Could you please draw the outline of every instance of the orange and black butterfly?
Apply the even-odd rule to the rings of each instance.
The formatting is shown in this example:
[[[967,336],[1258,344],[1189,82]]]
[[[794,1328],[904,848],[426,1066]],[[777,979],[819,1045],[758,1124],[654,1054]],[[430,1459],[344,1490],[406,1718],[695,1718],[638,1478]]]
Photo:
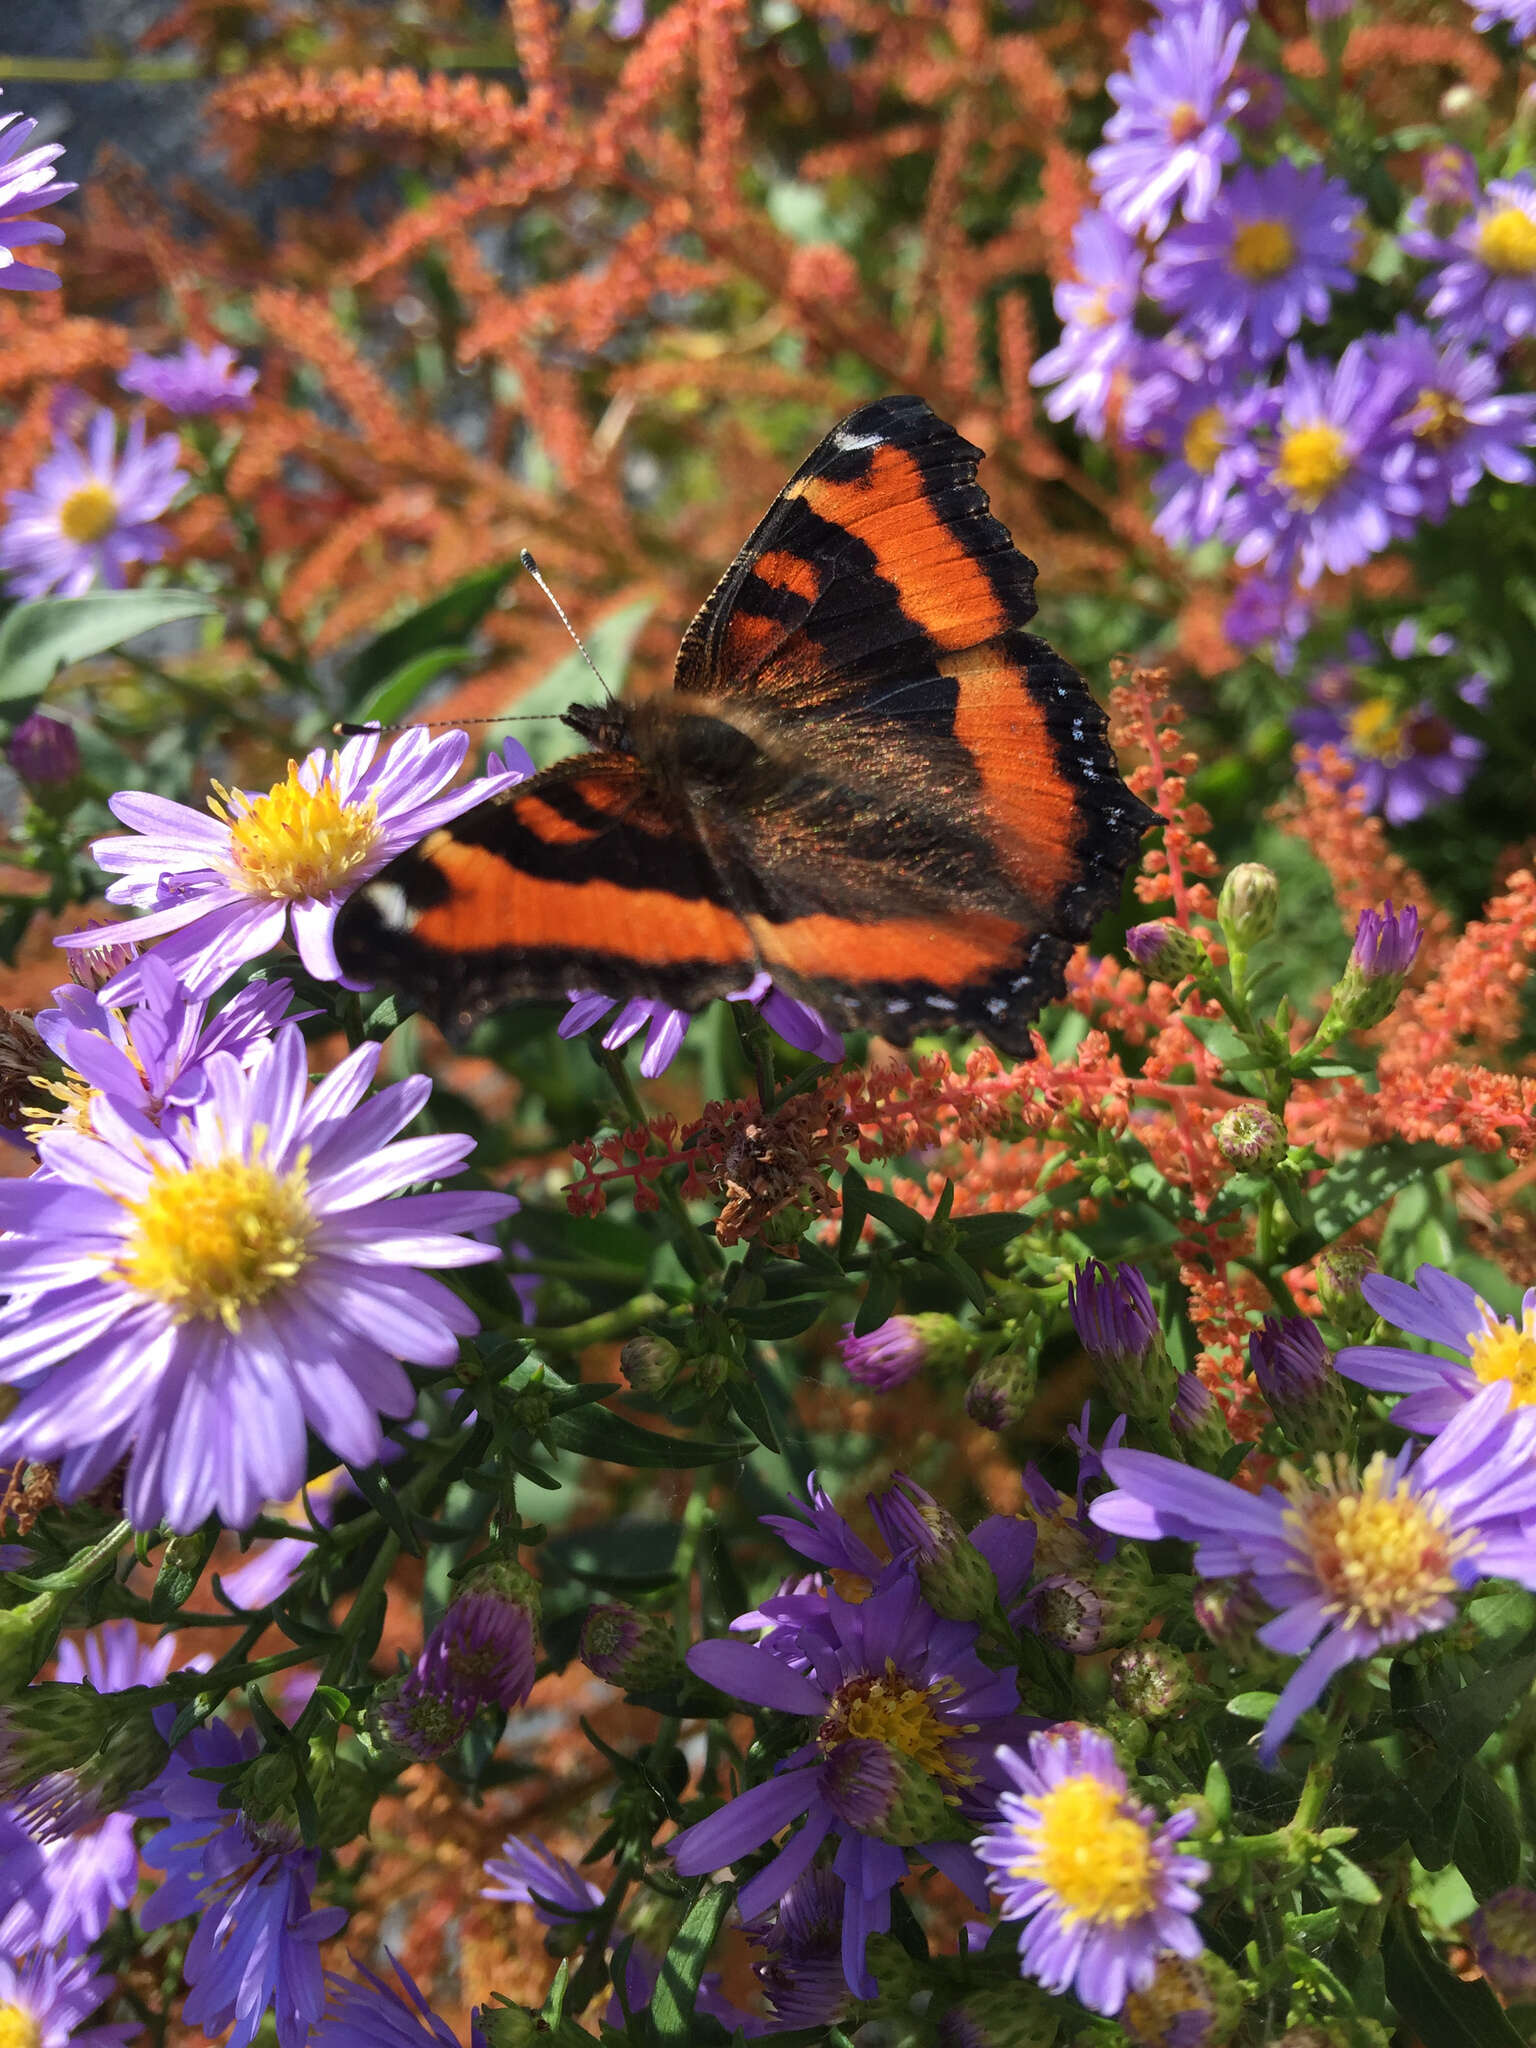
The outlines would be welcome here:
[[[981,1032],[1010,1054],[1028,1051],[1030,1019],[1062,991],[1065,960],[1111,902],[1153,816],[1123,784],[1105,736],[1106,719],[1074,669],[1022,627],[1034,615],[1034,565],[1017,551],[975,479],[979,452],[914,396],[869,403],[837,426],[792,477],[693,622],[679,650],[673,691],[625,705],[572,706],[563,721],[593,747],[462,815],[389,864],[343,907],[335,933],[346,976],[400,987],[454,1033],[513,998],[555,999],[581,987],[693,1009],[766,973],[837,1026],[873,1028],[900,1045],[936,1028]]]

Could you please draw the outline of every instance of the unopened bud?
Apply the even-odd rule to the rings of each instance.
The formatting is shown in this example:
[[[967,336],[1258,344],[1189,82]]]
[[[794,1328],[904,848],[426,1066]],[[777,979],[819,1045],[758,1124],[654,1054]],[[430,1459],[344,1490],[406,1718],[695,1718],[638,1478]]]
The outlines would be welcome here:
[[[1389,900],[1381,910],[1367,909],[1360,916],[1350,957],[1343,975],[1332,991],[1329,1009],[1318,1029],[1318,1037],[1326,1044],[1346,1029],[1369,1029],[1381,1023],[1394,1009],[1418,952],[1422,936],[1416,908],[1410,905],[1398,913]]]
[[[1174,1402],[1169,1415],[1169,1425],[1174,1435],[1196,1461],[1208,1464],[1217,1463],[1231,1446],[1231,1434],[1214,1396],[1194,1372],[1178,1375]]]
[[[1215,1646],[1233,1662],[1242,1666],[1251,1660],[1257,1629],[1271,1618],[1271,1611],[1248,1579],[1210,1579],[1197,1584],[1193,1596],[1194,1618]]]
[[[1059,2005],[1029,1981],[978,1988],[942,2013],[937,2024],[937,2048],[1050,2048],[1057,2041],[1062,2014]]]
[[[1134,1643],[1118,1651],[1110,1661],[1109,1672],[1112,1694],[1119,1707],[1143,1720],[1152,1721],[1175,1718],[1186,1710],[1194,1696],[1194,1681],[1187,1660],[1175,1646],[1158,1641]]]
[[[293,1798],[299,1779],[298,1761],[288,1748],[263,1752],[241,1773],[239,1784],[239,1802],[242,1811],[256,1828],[267,1828],[273,1823],[293,1825],[296,1819]]]
[[[343,1757],[333,1761],[322,1781],[317,1800],[320,1825],[316,1844],[323,1848],[340,1848],[367,1831],[377,1791],[373,1776],[355,1761]]]
[[[1213,1135],[1217,1150],[1227,1162],[1242,1171],[1260,1174],[1270,1171],[1285,1159],[1288,1149],[1288,1138],[1283,1124],[1267,1110],[1256,1106],[1242,1106],[1227,1110],[1216,1122]]]
[[[939,1313],[893,1316],[864,1336],[855,1335],[852,1325],[846,1325],[838,1352],[845,1371],[860,1383],[885,1393],[903,1384],[926,1367],[942,1370],[958,1369],[964,1364],[975,1344],[974,1333],[952,1316]]]
[[[678,1674],[682,1660],[669,1622],[660,1614],[645,1614],[620,1601],[591,1606],[583,1622],[578,1645],[578,1657],[599,1679],[629,1692],[649,1692],[666,1684]]]
[[[1038,1360],[1032,1351],[1009,1349],[996,1354],[976,1368],[965,1390],[964,1405],[968,1417],[979,1426],[999,1432],[1021,1421],[1034,1403],[1039,1377]]]
[[[1376,1312],[1365,1298],[1361,1284],[1364,1277],[1377,1270],[1378,1263],[1374,1253],[1364,1246],[1334,1244],[1320,1255],[1314,1272],[1319,1304],[1328,1320],[1346,1336],[1364,1337],[1376,1322]]]
[[[1031,1589],[1020,1613],[1021,1623],[1049,1645],[1081,1657],[1130,1643],[1138,1637],[1157,1609],[1156,1589],[1144,1571],[1131,1564],[1111,1561],[1042,1580]]]
[[[629,1339],[619,1353],[620,1369],[633,1392],[644,1397],[658,1398],[666,1394],[675,1381],[682,1366],[682,1357],[677,1347],[664,1337],[646,1330]]]
[[[1160,1328],[1145,1279],[1136,1267],[1126,1264],[1112,1269],[1096,1259],[1080,1265],[1068,1290],[1068,1307],[1080,1340],[1097,1367],[1100,1383],[1109,1399],[1125,1413],[1150,1420],[1164,1418],[1174,1398],[1176,1376],[1167,1359]]]
[[[1126,948],[1134,962],[1153,980],[1173,984],[1209,965],[1209,956],[1203,941],[1197,935],[1171,923],[1158,921],[1132,926],[1126,934]]]
[[[533,1684],[541,1609],[539,1582],[511,1556],[501,1556],[474,1567],[459,1580],[458,1589],[431,1640],[441,1642],[453,1680],[462,1687],[479,1689],[485,1702],[509,1709],[526,1701]]]
[[[1308,1319],[1266,1316],[1261,1329],[1249,1335],[1249,1361],[1254,1380],[1293,1449],[1307,1457],[1319,1451],[1348,1450],[1355,1433],[1354,1409],[1317,1325]]]
[[[20,723],[11,734],[5,748],[7,763],[22,782],[35,789],[63,786],[73,782],[79,775],[81,763],[79,744],[73,726],[39,712],[34,712]]]
[[[1242,1984],[1230,1967],[1208,1950],[1190,1958],[1169,1951],[1159,1955],[1151,1982],[1145,1989],[1129,1993],[1118,2016],[1123,2030],[1135,2048],[1221,2048],[1230,2040],[1244,2017],[1245,1999]]]
[[[894,1557],[909,1556],[913,1564],[922,1594],[934,1611],[946,1620],[982,1622],[998,1613],[998,1586],[993,1568],[970,1540],[950,1511],[905,1475],[897,1474],[886,1493],[869,1498],[871,1512]]]
[[[1274,932],[1277,920],[1279,885],[1274,871],[1260,862],[1244,862],[1233,868],[1225,879],[1219,899],[1218,916],[1224,932],[1233,946],[1245,952]]]
[[[71,947],[66,951],[70,975],[75,983],[93,993],[101,989],[137,957],[138,948],[125,934],[125,926],[114,927],[93,921],[78,929],[100,931],[100,943],[87,947]]]

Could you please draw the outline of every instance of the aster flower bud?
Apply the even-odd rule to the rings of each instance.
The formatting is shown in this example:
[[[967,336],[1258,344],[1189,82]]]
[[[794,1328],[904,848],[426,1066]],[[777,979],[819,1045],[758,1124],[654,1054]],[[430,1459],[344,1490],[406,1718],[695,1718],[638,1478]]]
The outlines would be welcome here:
[[[1000,1432],[1022,1420],[1033,1404],[1038,1386],[1038,1361],[1033,1351],[1010,1349],[995,1354],[977,1367],[967,1386],[963,1402],[967,1416],[979,1426]]]
[[[1404,986],[1420,946],[1422,935],[1416,908],[1410,905],[1397,913],[1389,899],[1380,910],[1366,909],[1360,917],[1349,961],[1333,991],[1328,1010],[1317,1035],[1325,1044],[1347,1029],[1367,1029],[1379,1024],[1391,1013]]]
[[[1225,1112],[1216,1122],[1213,1135],[1217,1150],[1227,1162],[1240,1170],[1260,1174],[1268,1172],[1283,1161],[1288,1151],[1288,1138],[1283,1124],[1265,1108],[1255,1105],[1235,1107]]]
[[[262,1752],[242,1772],[239,1779],[239,1805],[247,1820],[257,1829],[268,1829],[275,1821],[280,1827],[297,1825],[293,1796],[299,1780],[298,1763],[292,1751],[286,1747]]]
[[[920,1842],[968,1838],[972,1827],[959,1815],[957,1802],[938,1779],[893,1744],[874,1738],[857,1737],[839,1742],[830,1755],[823,1780],[823,1795],[839,1820],[861,1832],[897,1846],[911,1846]]]
[[[478,1688],[483,1701],[508,1710],[526,1701],[533,1684],[541,1605],[538,1581],[512,1557],[503,1556],[475,1567],[460,1580],[459,1588],[428,1644],[440,1643],[455,1681],[467,1691]]]
[[[419,1762],[433,1761],[453,1749],[469,1729],[480,1703],[453,1687],[440,1658],[429,1661],[423,1658],[415,1668],[388,1681],[375,1692],[368,1714],[368,1730],[381,1745],[402,1749]]]
[[[51,1063],[48,1048],[27,1016],[0,1007],[0,1127],[17,1131],[25,1127],[35,1082]]]
[[[1231,1436],[1214,1396],[1194,1372],[1178,1375],[1174,1402],[1169,1415],[1169,1424],[1174,1436],[1196,1460],[1209,1463],[1217,1462],[1231,1446]]]
[[[321,1848],[336,1848],[351,1842],[366,1831],[376,1798],[377,1788],[373,1777],[360,1763],[348,1758],[330,1758],[326,1769],[320,1776],[317,1800],[320,1825],[316,1841]]]
[[[1218,916],[1224,932],[1233,946],[1245,952],[1274,931],[1277,919],[1279,888],[1278,880],[1272,869],[1258,862],[1245,862],[1234,867],[1226,877],[1219,897]]]
[[[1338,1374],[1317,1325],[1308,1319],[1269,1317],[1249,1339],[1250,1368],[1256,1383],[1291,1446],[1303,1455],[1348,1448],[1354,1437],[1354,1413],[1344,1382]]]
[[[1193,1597],[1194,1618],[1213,1644],[1231,1661],[1242,1666],[1251,1660],[1256,1630],[1271,1618],[1271,1611],[1248,1579],[1210,1579],[1197,1583]]]
[[[894,1556],[910,1555],[923,1596],[936,1613],[946,1620],[981,1622],[998,1613],[998,1586],[993,1568],[971,1542],[952,1513],[906,1475],[896,1474],[890,1490],[869,1499],[870,1511]]]
[[[991,1986],[971,1991],[962,2002],[947,2009],[937,2021],[938,2048],[1052,2048],[1058,2037],[1061,2008],[1035,1985],[1023,1979],[1017,1984]]]
[[[5,747],[7,763],[22,782],[35,789],[61,786],[73,782],[81,770],[79,745],[73,726],[40,712],[34,712],[14,728]]]
[[[913,1316],[895,1315],[863,1337],[855,1335],[852,1325],[846,1325],[839,1349],[841,1363],[850,1376],[862,1384],[884,1392],[904,1384],[926,1366],[942,1369],[962,1367],[974,1344],[973,1333],[952,1316],[934,1313]]]
[[[1031,1590],[1021,1610],[1020,1621],[1041,1640],[1072,1655],[1082,1656],[1128,1644],[1136,1639],[1156,1611],[1157,1591],[1143,1567],[1111,1560],[1040,1580]]]
[[[1177,1717],[1187,1709],[1194,1695],[1194,1681],[1187,1660],[1175,1646],[1158,1641],[1137,1642],[1119,1650],[1110,1661],[1109,1669],[1112,1697],[1124,1711],[1144,1721],[1155,1721]]]
[[[1132,926],[1126,934],[1126,949],[1133,961],[1153,980],[1173,984],[1209,965],[1209,956],[1203,940],[1197,935],[1169,922],[1156,921]]]
[[[1167,1361],[1160,1330],[1145,1279],[1136,1267],[1127,1264],[1112,1269],[1096,1259],[1079,1266],[1068,1291],[1068,1305],[1079,1339],[1097,1367],[1100,1383],[1108,1397],[1127,1413],[1148,1419],[1164,1417],[1174,1397],[1175,1376]]]
[[[1220,2048],[1232,2038],[1243,2017],[1246,2002],[1240,1979],[1220,1958],[1207,1951],[1191,1958],[1168,1951],[1158,1957],[1151,1982],[1145,1989],[1130,1991],[1118,2016],[1122,2029],[1135,2048]]]
[[[93,1825],[151,1783],[163,1768],[169,1751],[152,1720],[143,1686],[100,1694],[90,1684],[34,1683],[0,1713],[0,1795],[8,1798],[22,1824],[39,1840],[59,1839]]]
[[[665,1338],[654,1332],[644,1331],[627,1340],[619,1354],[620,1369],[633,1392],[646,1398],[660,1398],[669,1391],[682,1368],[682,1356],[678,1348]]]
[[[599,1679],[630,1692],[651,1691],[669,1682],[680,1671],[681,1657],[672,1631],[663,1615],[642,1613],[622,1601],[591,1606],[582,1624],[578,1647],[578,1657]]]
[[[1492,1896],[1472,1917],[1466,1932],[1478,1965],[1494,1990],[1511,2003],[1536,2002],[1536,1890],[1514,1885]]]
[[[1364,1337],[1376,1321],[1376,1312],[1364,1298],[1361,1283],[1364,1276],[1377,1270],[1378,1262],[1373,1252],[1363,1246],[1336,1244],[1324,1251],[1318,1259],[1315,1276],[1319,1304],[1327,1318],[1344,1334],[1353,1337]]]
[[[77,929],[84,931],[100,930],[101,944],[67,948],[66,955],[71,980],[93,994],[101,989],[137,957],[138,949],[124,934],[124,926],[111,926],[94,919]]]

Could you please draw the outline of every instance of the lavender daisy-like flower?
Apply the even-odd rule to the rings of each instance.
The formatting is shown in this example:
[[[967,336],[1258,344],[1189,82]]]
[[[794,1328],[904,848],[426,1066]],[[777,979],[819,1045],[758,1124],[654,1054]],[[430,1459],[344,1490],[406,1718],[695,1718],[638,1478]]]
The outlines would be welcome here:
[[[1352,762],[1365,809],[1394,825],[1408,823],[1465,792],[1486,751],[1483,741],[1458,729],[1426,699],[1407,709],[1382,690],[1359,695],[1352,670],[1327,669],[1313,679],[1312,701],[1292,713],[1292,729],[1309,755],[1334,748]]]
[[[585,1915],[602,1903],[603,1892],[583,1876],[576,1867],[536,1837],[511,1835],[504,1838],[498,1857],[487,1859],[484,1868],[492,1883],[481,1888],[480,1896],[493,1900],[529,1904],[544,1925],[554,1927],[571,1918]]]
[[[1347,290],[1353,282],[1352,261],[1363,208],[1349,187],[1315,165],[1300,167],[1282,160],[1268,167],[1237,169],[1203,217],[1177,225],[1163,238],[1147,274],[1148,294],[1200,335],[1207,355],[1220,356],[1242,345],[1257,362],[1268,362],[1306,321],[1326,320],[1334,290]]]
[[[267,2011],[274,2011],[279,2048],[303,2048],[325,2002],[319,1946],[346,1923],[342,1908],[312,1909],[310,1897],[320,1858],[277,1820],[255,1826],[240,1809],[219,1805],[221,1784],[194,1772],[238,1765],[257,1754],[261,1741],[253,1729],[239,1736],[216,1720],[192,1732],[173,1755],[157,1791],[170,1822],[145,1842],[144,1860],[167,1874],[139,1913],[146,1933],[190,1916],[198,1920],[182,1966],[190,1990],[183,2017],[212,2036],[232,2027],[227,2048],[249,2048]]]
[[[457,1295],[422,1269],[493,1261],[498,1248],[458,1235],[499,1223],[518,1206],[508,1195],[460,1191],[402,1197],[400,1189],[460,1171],[473,1141],[458,1134],[390,1142],[422,1108],[432,1083],[418,1075],[363,1099],[378,1067],[379,1046],[360,1046],[309,1093],[304,1038],[291,1023],[278,1029],[267,1058],[249,1073],[225,1050],[206,1061],[207,1094],[166,1131],[104,1096],[93,1104],[90,1135],[59,1128],[37,1139],[43,1173],[0,1190],[0,1275],[16,1295],[0,1316],[0,1378],[21,1396],[0,1427],[0,1456],[61,1460],[60,1493],[67,1500],[95,1487],[126,1457],[125,1510],[136,1526],[192,1530],[214,1512],[235,1528],[250,1522],[265,1498],[296,1493],[306,1470],[306,1424],[346,1462],[368,1466],[380,1456],[382,1415],[409,1415],[415,1394],[400,1361],[445,1368],[478,1324]]]
[[[1437,523],[1455,506],[1464,503],[1485,473],[1515,484],[1536,478],[1536,463],[1523,451],[1536,443],[1536,395],[1501,391],[1498,364],[1460,340],[1443,343],[1426,329],[1401,319],[1381,348],[1382,376],[1399,378],[1404,390],[1397,417],[1400,436],[1386,454],[1382,470],[1396,511]]]
[[[159,358],[137,351],[117,379],[123,390],[151,399],[177,415],[195,415],[247,409],[258,372],[253,366],[239,367],[234,350],[221,343],[203,349],[188,340],[178,353]]]
[[[1025,1922],[1020,1938],[1021,1972],[1054,1992],[1072,1991],[1092,2012],[1116,2014],[1131,1989],[1146,1989],[1162,1951],[1194,1957],[1204,1945],[1194,1919],[1209,1864],[1177,1847],[1197,1822],[1193,1812],[1183,1811],[1165,1822],[1133,1794],[1109,1737],[1098,1729],[1069,1724],[1034,1736],[1024,1754],[1004,1750],[1000,1759],[1012,1785],[997,1800],[997,1819],[977,1838],[977,1852],[990,1867],[1004,1920]]]
[[[0,2041],[18,2048],[124,2048],[142,2033],[140,2026],[126,2023],[84,2024],[112,1996],[116,1987],[113,1977],[98,1973],[88,1957],[40,1951],[24,1961],[0,1958]]]
[[[922,1370],[928,1356],[920,1318],[897,1314],[863,1336],[856,1335],[852,1324],[846,1324],[838,1347],[840,1361],[851,1378],[884,1393],[901,1386]]]
[[[172,800],[142,792],[120,792],[108,806],[131,834],[97,840],[90,849],[99,866],[119,877],[107,889],[108,900],[148,912],[128,929],[135,942],[160,939],[157,955],[196,997],[210,994],[242,964],[270,952],[288,934],[306,968],[322,981],[342,978],[334,949],[334,925],[341,903],[391,858],[436,828],[532,773],[532,760],[516,742],[508,741],[484,777],[450,789],[470,744],[462,731],[432,738],[424,728],[406,732],[380,760],[377,733],[355,736],[336,754],[316,749],[265,794],[215,789],[208,817]],[[111,1001],[140,997],[144,983],[137,960],[117,975],[102,993]],[[65,934],[58,943],[73,948],[99,943],[99,933]]]
[[[1279,1696],[1259,1743],[1260,1758],[1270,1763],[1302,1713],[1315,1704],[1339,1669],[1442,1629],[1456,1617],[1458,1596],[1486,1578],[1510,1578],[1536,1590],[1536,1552],[1526,1531],[1536,1507],[1536,1411],[1508,1413],[1510,1388],[1486,1386],[1422,1452],[1379,1453],[1358,1473],[1344,1457],[1320,1458],[1308,1473],[1285,1468],[1284,1490],[1268,1485],[1256,1493],[1156,1454],[1119,1450],[1104,1461],[1117,1490],[1094,1500],[1088,1512],[1102,1528],[1144,1541],[1169,1536],[1195,1543],[1195,1572],[1205,1578],[1247,1578],[1276,1614],[1257,1633],[1266,1648],[1303,1659]]]
[[[1108,79],[1108,90],[1118,107],[1104,128],[1104,143],[1087,159],[1102,205],[1124,228],[1158,238],[1180,201],[1187,221],[1203,219],[1219,192],[1222,166],[1236,158],[1240,144],[1228,124],[1247,98],[1232,76],[1246,35],[1246,22],[1234,21],[1221,0],[1201,0],[1165,18],[1153,31],[1132,33],[1127,45],[1129,69]]]
[[[833,1870],[818,1865],[805,1872],[788,1889],[772,1914],[745,1927],[746,1938],[763,1951],[763,1959],[752,1966],[777,2021],[784,2029],[819,2028],[835,2024],[849,2004],[841,1958],[844,1886]]]
[[[1438,322],[1449,337],[1486,341],[1500,350],[1536,331],[1536,175],[1525,169],[1512,178],[1492,180],[1476,205],[1445,237],[1418,229],[1403,235],[1404,250],[1438,264],[1421,288],[1430,318]]]
[[[615,1052],[644,1030],[648,1034],[640,1063],[641,1076],[654,1080],[677,1056],[692,1015],[658,1000],[635,998],[623,1004],[606,1028],[600,1041],[604,1048]],[[727,1000],[753,1002],[772,1029],[787,1043],[818,1058],[834,1062],[843,1059],[845,1048],[841,1036],[827,1025],[816,1010],[775,988],[769,976],[760,973],[746,989],[729,993]],[[611,1013],[617,999],[596,991],[567,991],[571,1007],[558,1027],[558,1036],[567,1039],[583,1034]]]
[[[1271,409],[1269,392],[1262,390],[1221,391],[1209,383],[1185,385],[1158,422],[1170,457],[1151,479],[1160,504],[1153,528],[1172,545],[1194,546],[1219,532],[1228,499],[1237,479],[1251,471],[1256,461],[1253,437]]]
[[[1468,1283],[1428,1264],[1419,1266],[1410,1285],[1380,1273],[1363,1274],[1359,1286],[1371,1310],[1406,1333],[1441,1346],[1457,1355],[1453,1359],[1391,1345],[1350,1346],[1339,1352],[1336,1363],[1340,1374],[1374,1390],[1406,1395],[1392,1411],[1397,1426],[1431,1436],[1439,1434],[1487,1385],[1504,1384],[1515,1409],[1536,1406],[1536,1288],[1525,1291],[1518,1321],[1503,1317]]]
[[[823,1841],[836,1839],[833,1869],[846,1885],[841,1954],[847,1983],[856,1996],[873,1996],[876,1987],[863,1959],[868,1935],[889,1928],[891,1890],[903,1880],[912,1848],[943,1871],[985,1911],[983,1875],[964,1839],[963,1813],[983,1814],[999,1782],[998,1745],[1022,1735],[1014,1670],[992,1671],[976,1656],[976,1627],[935,1617],[910,1571],[897,1569],[858,1606],[829,1590],[805,1622],[786,1621],[759,1643],[723,1638],[696,1645],[686,1659],[693,1672],[738,1698],[814,1720],[815,1732],[769,1779],[739,1794],[714,1814],[680,1833],[669,1846],[681,1875],[701,1875],[745,1855],[803,1814],[804,1823],[766,1867],[742,1886],[738,1907],[748,1920],[766,1910],[810,1867]]]
[[[1143,261],[1134,236],[1108,213],[1090,210],[1080,215],[1074,228],[1072,249],[1075,278],[1055,285],[1053,300],[1064,327],[1060,343],[1031,366],[1030,383],[1055,387],[1045,404],[1051,420],[1071,419],[1083,434],[1098,440],[1106,432],[1106,417],[1117,374],[1135,362],[1143,346],[1133,326]]]
[[[27,150],[25,146],[38,125],[36,121],[17,114],[0,118],[0,289],[25,290],[57,289],[60,281],[57,273],[19,258],[15,252],[41,243],[60,244],[65,232],[55,224],[32,219],[39,208],[75,193],[77,184],[55,179],[53,167],[64,148],[56,143]]]
[[[415,1980],[390,1956],[399,1988],[353,1960],[362,1981],[344,1978],[333,1972],[325,1972],[326,2004],[310,2040],[327,2048],[460,2048],[458,2038],[446,2022],[434,2014]],[[484,2038],[475,2017],[471,2021],[470,2048],[482,2048]]]
[[[0,569],[18,598],[81,595],[96,585],[121,588],[129,564],[158,560],[165,550],[167,530],[157,522],[187,478],[178,465],[180,443],[174,434],[147,441],[142,420],[131,422],[119,453],[116,420],[110,411],[100,408],[87,426],[83,446],[62,432],[26,487],[5,493],[8,516],[0,534]]]
[[[1297,649],[1311,622],[1312,605],[1293,588],[1288,575],[1278,576],[1261,571],[1247,576],[1238,586],[1223,618],[1223,631],[1235,647],[1249,650],[1269,643],[1271,664],[1284,675],[1294,667]]]
[[[1507,26],[1518,43],[1536,39],[1536,0],[1488,0],[1474,15],[1472,27],[1484,33],[1501,25]]]

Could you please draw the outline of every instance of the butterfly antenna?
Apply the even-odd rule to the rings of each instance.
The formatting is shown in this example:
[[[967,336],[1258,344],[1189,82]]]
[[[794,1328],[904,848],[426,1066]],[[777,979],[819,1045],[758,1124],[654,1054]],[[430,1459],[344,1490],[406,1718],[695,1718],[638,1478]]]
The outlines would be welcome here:
[[[483,725],[501,725],[512,723],[562,719],[562,713],[528,714],[504,713],[486,716],[429,721],[413,721],[395,723],[335,721],[330,729],[334,736],[345,737],[390,734],[418,730],[441,730]]]
[[[615,702],[613,692],[542,574],[531,552],[525,548],[519,552],[521,564],[553,608],[586,664],[598,681],[610,703]]]

